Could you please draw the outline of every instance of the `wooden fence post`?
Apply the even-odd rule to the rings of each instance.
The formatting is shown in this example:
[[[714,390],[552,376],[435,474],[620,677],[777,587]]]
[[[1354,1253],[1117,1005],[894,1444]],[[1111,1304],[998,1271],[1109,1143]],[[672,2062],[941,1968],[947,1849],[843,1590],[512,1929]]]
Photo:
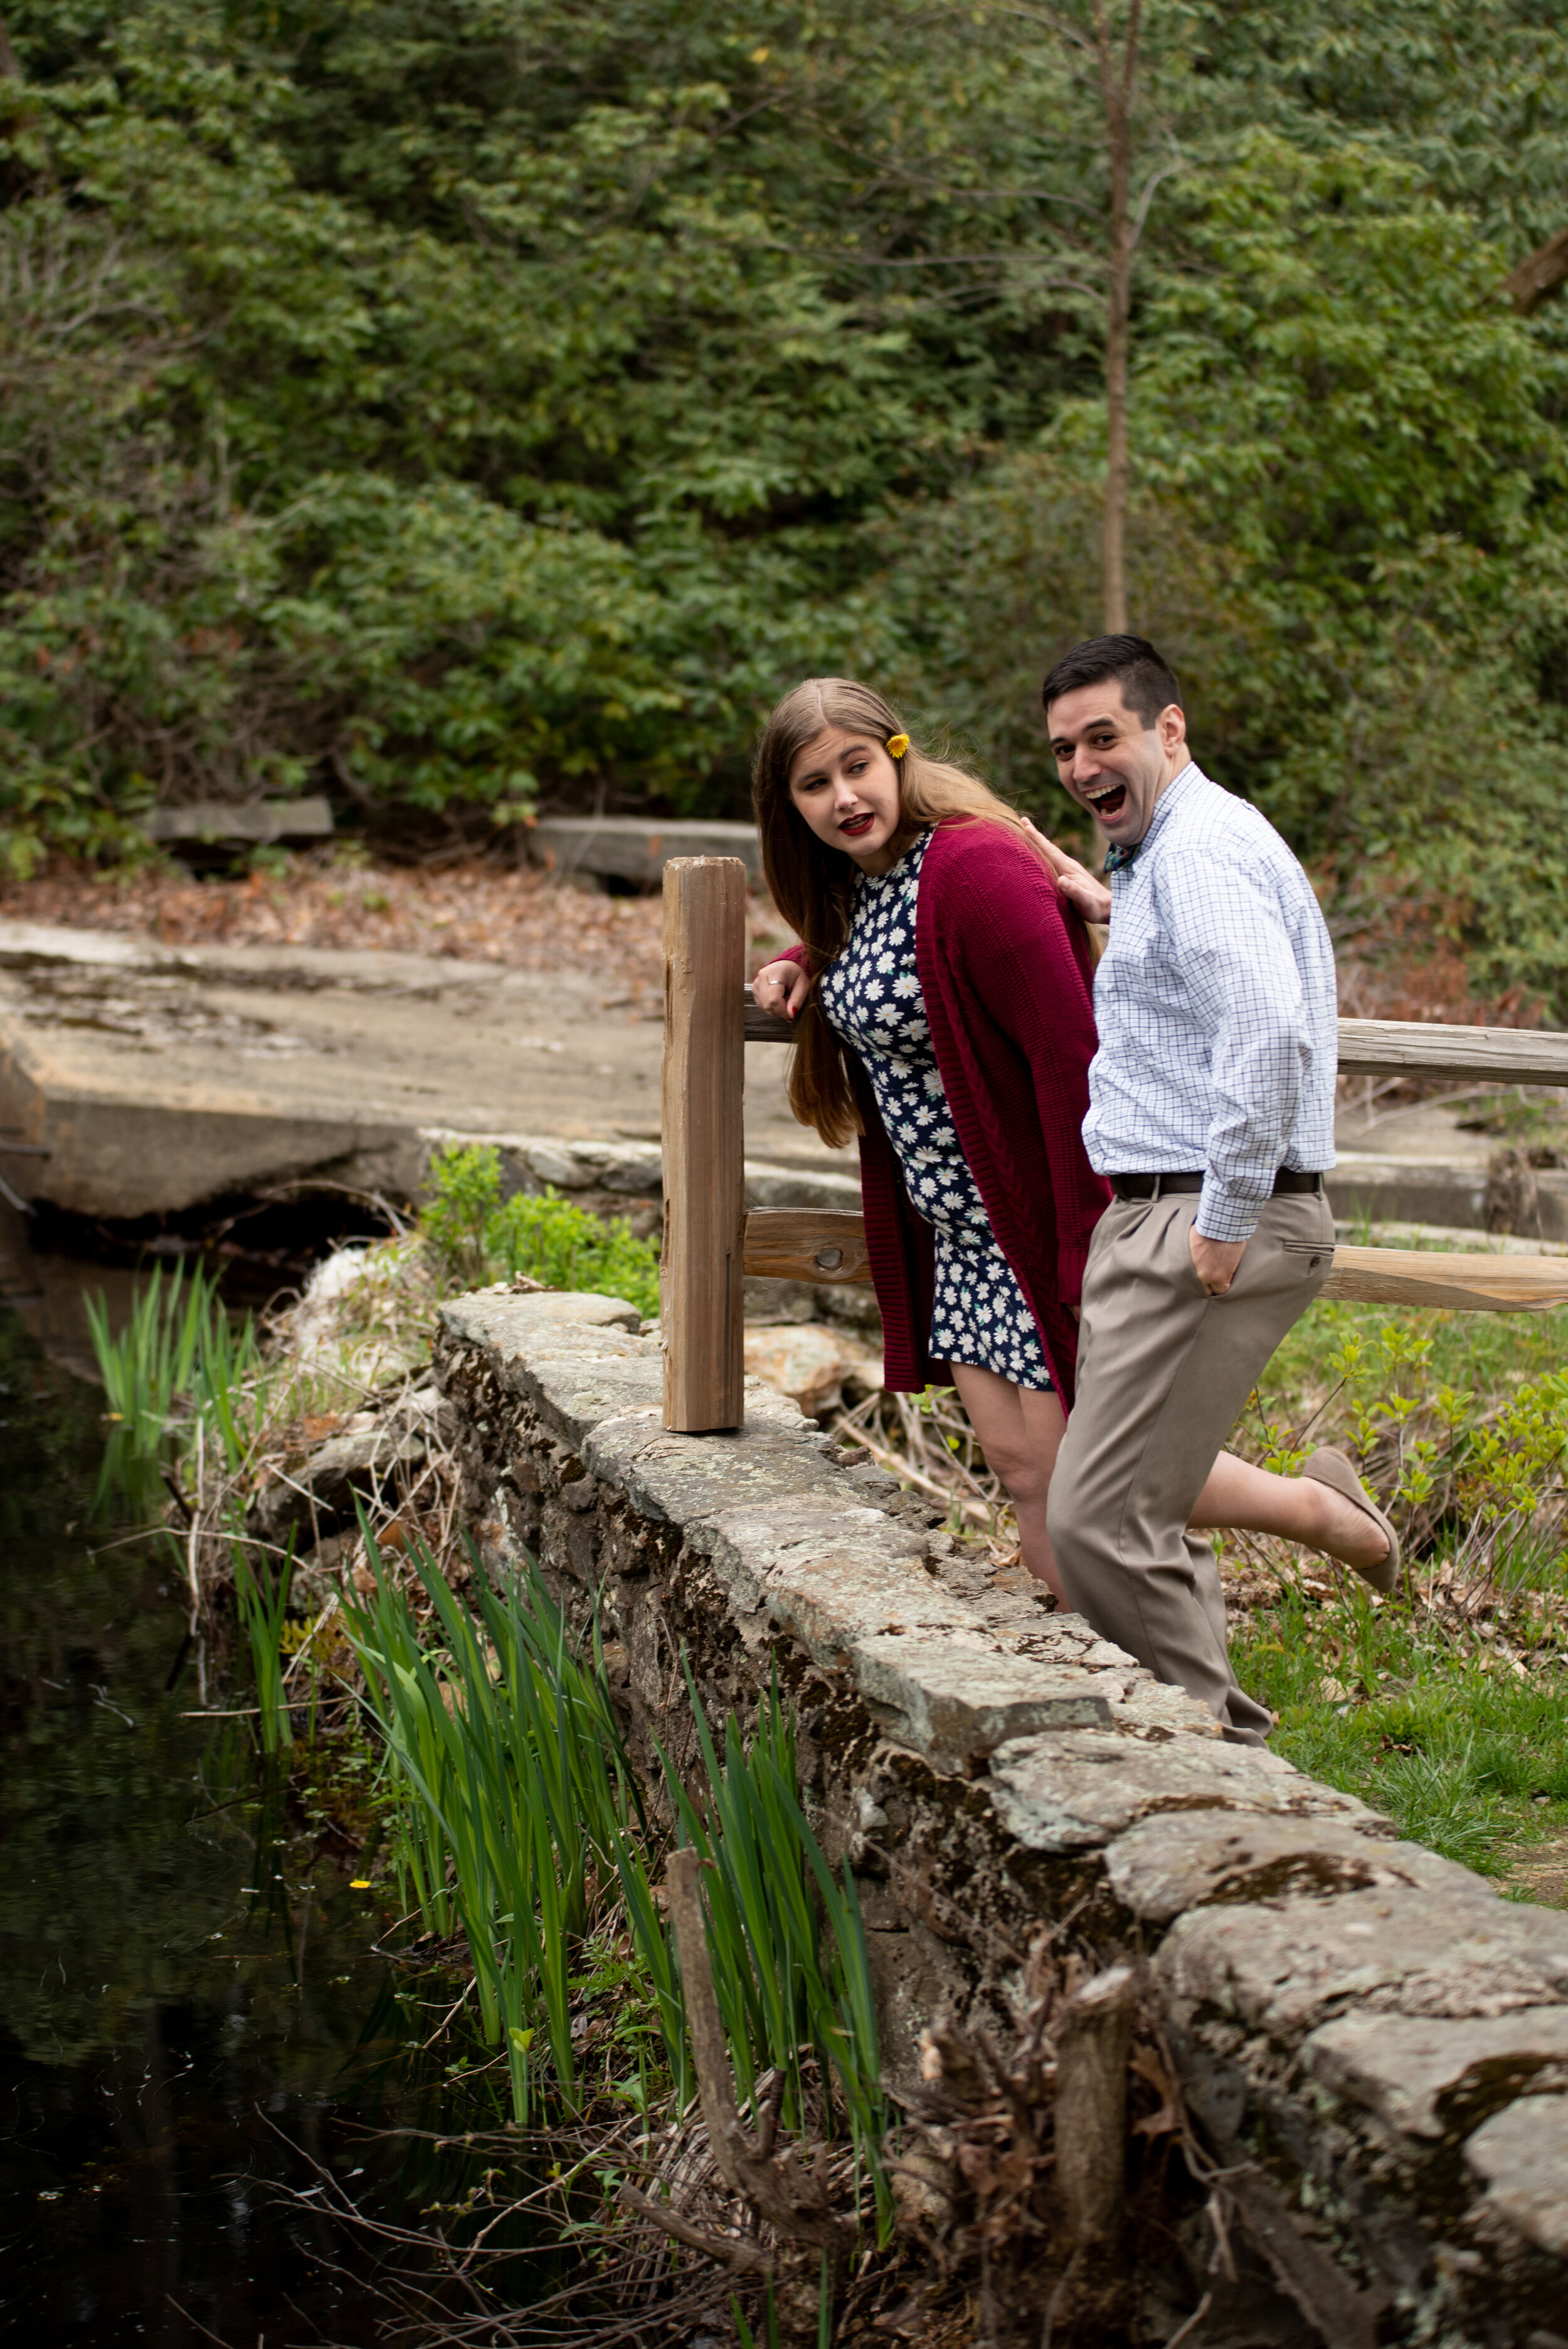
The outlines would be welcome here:
[[[738,858],[671,859],[664,870],[665,1031],[662,1112],[665,1214],[661,1287],[665,1428],[693,1433],[738,1427],[743,1420],[744,999],[746,867]]]

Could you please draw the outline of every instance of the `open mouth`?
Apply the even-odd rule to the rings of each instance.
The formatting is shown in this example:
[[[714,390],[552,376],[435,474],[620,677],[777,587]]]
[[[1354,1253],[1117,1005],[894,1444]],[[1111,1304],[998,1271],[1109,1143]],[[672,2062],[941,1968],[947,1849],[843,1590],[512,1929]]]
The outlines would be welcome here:
[[[1101,823],[1108,823],[1115,820],[1125,809],[1127,799],[1127,785],[1119,781],[1097,792],[1092,792],[1086,794],[1092,812]]]
[[[841,833],[849,837],[861,837],[871,829],[875,820],[873,812],[869,812],[862,814],[858,814],[843,821],[840,827]]]

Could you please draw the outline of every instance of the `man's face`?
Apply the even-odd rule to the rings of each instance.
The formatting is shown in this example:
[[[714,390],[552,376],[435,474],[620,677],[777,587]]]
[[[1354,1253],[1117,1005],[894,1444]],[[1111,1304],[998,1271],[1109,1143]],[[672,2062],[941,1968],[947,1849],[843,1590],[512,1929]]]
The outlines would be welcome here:
[[[1051,702],[1047,714],[1051,744],[1062,782],[1074,800],[1096,818],[1110,843],[1130,847],[1143,840],[1161,792],[1188,763],[1184,716],[1179,705],[1167,706],[1150,727],[1127,706],[1119,678],[1070,690]]]

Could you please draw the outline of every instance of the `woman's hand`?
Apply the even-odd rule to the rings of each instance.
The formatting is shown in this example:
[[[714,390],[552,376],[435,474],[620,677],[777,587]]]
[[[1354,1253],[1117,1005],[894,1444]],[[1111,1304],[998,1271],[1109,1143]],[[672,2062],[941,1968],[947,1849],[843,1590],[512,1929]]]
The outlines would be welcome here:
[[[810,988],[810,977],[804,966],[791,959],[779,959],[762,968],[752,980],[753,999],[759,1009],[769,1013],[780,1014],[792,1020],[805,1003]]]
[[[1058,888],[1086,920],[1099,924],[1109,923],[1112,899],[1108,886],[1088,871],[1081,863],[1064,853],[1026,817],[1021,819],[1026,831],[1042,849],[1057,878]]]

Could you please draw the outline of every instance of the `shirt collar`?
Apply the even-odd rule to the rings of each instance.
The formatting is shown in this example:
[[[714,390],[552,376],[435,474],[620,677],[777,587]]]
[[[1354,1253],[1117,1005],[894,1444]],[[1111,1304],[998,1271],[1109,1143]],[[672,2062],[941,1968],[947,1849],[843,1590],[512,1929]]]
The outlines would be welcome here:
[[[1117,866],[1110,870],[1109,877],[1113,886],[1118,878],[1129,872],[1155,840],[1171,808],[1178,799],[1189,795],[1193,785],[1207,781],[1195,761],[1190,759],[1187,764],[1169,783],[1157,800],[1149,827],[1142,838]]]

